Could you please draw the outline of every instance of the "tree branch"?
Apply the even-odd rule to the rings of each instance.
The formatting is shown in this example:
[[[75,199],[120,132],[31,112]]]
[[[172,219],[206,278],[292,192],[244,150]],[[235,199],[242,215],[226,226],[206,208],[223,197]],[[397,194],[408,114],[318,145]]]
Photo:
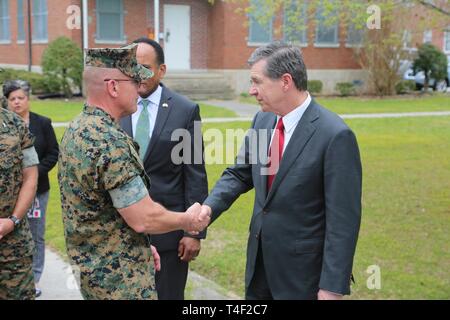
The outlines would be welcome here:
[[[437,11],[442,14],[449,16],[450,16],[450,11],[447,11],[446,9],[439,7],[436,5],[428,1],[424,0],[415,0],[422,5],[431,9]]]

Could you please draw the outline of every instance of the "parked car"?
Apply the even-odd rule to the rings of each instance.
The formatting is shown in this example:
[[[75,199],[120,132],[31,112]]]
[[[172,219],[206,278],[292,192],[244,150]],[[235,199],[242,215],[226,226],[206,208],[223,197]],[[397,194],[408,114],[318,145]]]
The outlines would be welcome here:
[[[417,72],[415,75],[412,66],[411,62],[409,68],[404,72],[403,77],[404,80],[414,80],[416,84],[416,89],[420,90],[424,87],[425,79],[425,75],[423,71]],[[450,88],[450,83],[449,79],[450,75],[450,58],[448,58],[447,71],[447,78],[437,81],[431,77],[429,80],[429,88],[432,88],[433,90],[442,92],[446,91],[449,86]]]

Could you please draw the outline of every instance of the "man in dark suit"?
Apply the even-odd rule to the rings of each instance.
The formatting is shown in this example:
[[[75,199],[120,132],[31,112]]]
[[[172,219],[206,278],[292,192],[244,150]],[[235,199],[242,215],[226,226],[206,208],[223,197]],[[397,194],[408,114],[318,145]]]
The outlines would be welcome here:
[[[278,42],[256,49],[249,60],[252,84],[249,93],[257,99],[263,111],[256,115],[234,166],[227,168],[204,203],[202,209],[212,215],[212,221],[229,208],[240,195],[254,188],[256,192],[248,242],[245,281],[246,299],[338,299],[350,292],[350,281],[361,216],[361,190],[362,172],[359,151],[355,135],[339,117],[316,103],[307,92],[307,75],[300,49]]]
[[[140,144],[140,155],[147,173],[151,180],[151,187],[148,192],[152,198],[170,210],[179,211],[184,211],[196,202],[202,203],[208,193],[207,178],[203,158],[203,143],[196,143],[195,135],[201,137],[200,125],[193,125],[200,122],[199,106],[195,103],[163,86],[160,82],[165,74],[164,53],[160,45],[155,41],[145,38],[141,38],[134,41],[139,44],[136,56],[138,62],[148,68],[152,69],[155,75],[150,79],[141,83],[138,91],[139,95],[137,112],[121,120],[121,127]],[[156,287],[159,300],[183,300],[188,271],[188,263],[197,257],[201,247],[200,240],[206,237],[205,231],[195,236],[189,235],[180,230],[161,235],[151,235],[151,242],[157,249],[161,258],[161,270],[156,273]],[[172,141],[171,137],[173,132],[178,129],[184,129],[191,137],[188,147],[192,149],[189,161],[180,162],[172,160],[172,152],[174,147],[179,144],[180,140]],[[189,140],[183,140],[183,145],[187,144]],[[200,159],[200,163],[195,163],[194,159]]]

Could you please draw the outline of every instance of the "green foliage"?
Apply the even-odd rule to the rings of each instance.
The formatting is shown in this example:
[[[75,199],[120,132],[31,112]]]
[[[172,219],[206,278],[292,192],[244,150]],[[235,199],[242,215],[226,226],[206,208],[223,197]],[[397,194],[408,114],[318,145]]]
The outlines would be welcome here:
[[[353,83],[347,82],[339,82],[341,83],[337,83],[335,87],[335,90],[339,92],[341,96],[346,97],[344,96],[354,95],[356,92],[355,88]]]
[[[447,58],[445,54],[436,47],[430,43],[426,43],[419,47],[417,56],[413,63],[414,72],[423,71],[425,75],[425,80],[424,85],[425,91],[427,91],[429,79],[432,78],[438,81],[447,78]]]
[[[56,92],[60,92],[60,87],[59,82],[54,79],[56,78],[49,77],[45,75],[37,73],[25,71],[26,70],[4,69],[4,72],[0,72],[0,84],[7,80],[14,80],[18,79],[23,80],[29,82],[32,90],[32,94],[42,94]]]
[[[322,81],[318,80],[309,80],[307,83],[308,91],[313,94],[316,94],[321,93],[323,86],[323,85]]]
[[[396,84],[395,89],[397,94],[406,94],[414,91],[416,87],[415,81],[411,80],[401,80]]]
[[[63,92],[67,97],[71,97],[73,93],[72,89],[74,86],[80,88],[82,83],[83,61],[83,57],[82,50],[73,41],[66,37],[60,37],[51,42],[44,52],[42,60],[42,65],[44,73],[47,77],[51,78],[58,82]]]

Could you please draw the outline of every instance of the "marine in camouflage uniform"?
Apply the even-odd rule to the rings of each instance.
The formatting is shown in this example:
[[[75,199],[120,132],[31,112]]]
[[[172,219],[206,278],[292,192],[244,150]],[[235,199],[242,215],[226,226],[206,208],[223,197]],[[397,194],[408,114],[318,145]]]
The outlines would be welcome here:
[[[0,107],[0,218],[4,219],[8,218],[13,214],[23,182],[23,169],[37,165],[39,161],[33,145],[34,138],[23,121],[18,116]],[[20,220],[20,224],[15,226],[13,231],[0,240],[0,300],[9,299],[35,299],[34,277],[32,270],[32,258],[34,246],[27,218]]]
[[[68,255],[80,270],[81,293],[85,299],[156,299],[153,259],[147,235],[136,232],[128,225],[117,210],[136,202],[148,195],[147,188],[149,182],[138,154],[138,147],[106,111],[86,104],[81,115],[72,121],[65,133],[60,146],[59,169],[58,175],[60,187],[64,228]],[[116,68],[126,75],[137,80],[150,78],[154,73],[137,64],[135,57],[136,45],[128,48],[116,49],[87,49],[86,65],[104,68]]]

